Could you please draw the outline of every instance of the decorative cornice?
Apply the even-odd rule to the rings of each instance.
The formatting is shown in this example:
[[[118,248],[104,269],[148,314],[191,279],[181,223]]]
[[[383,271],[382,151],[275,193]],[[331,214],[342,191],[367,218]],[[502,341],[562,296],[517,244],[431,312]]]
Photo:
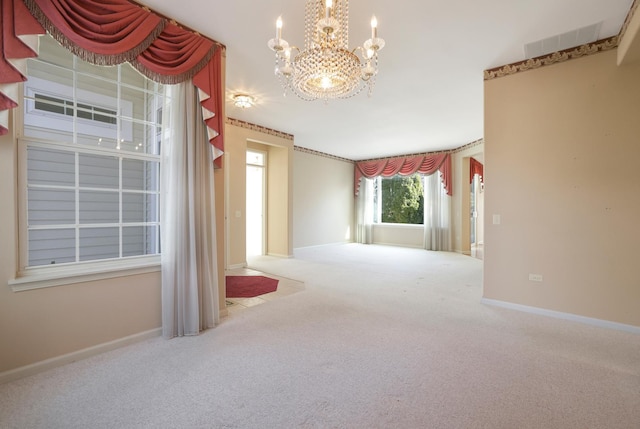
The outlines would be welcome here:
[[[243,121],[234,118],[226,117],[226,123],[232,125],[247,129],[264,133],[293,141],[294,137],[293,135]],[[482,138],[475,141],[454,149],[441,151],[427,152],[412,154],[368,159],[365,161],[370,161],[382,159],[404,158],[410,156],[423,156],[444,153],[456,153],[469,148],[477,146],[485,142]],[[299,146],[294,145],[293,148],[296,151],[348,163],[355,164],[357,161]]]
[[[631,21],[634,16],[640,2],[639,0],[634,0],[634,1],[627,15],[624,23],[618,35],[618,41],[622,41],[623,38],[626,32]]]
[[[453,149],[447,150],[428,152],[410,154],[386,157],[382,157],[363,160],[366,161],[375,161],[383,159],[391,159],[411,157],[418,156],[425,156],[441,154],[443,153],[448,154],[454,154],[473,147],[478,146],[484,143],[484,139],[482,138],[462,146]]]
[[[576,47],[560,51],[547,55],[526,60],[487,70],[484,71],[484,81],[489,80],[554,64],[610,50],[617,47],[619,40],[618,36],[612,36],[612,37]]]
[[[458,153],[465,150],[470,149],[474,147],[482,145],[484,143],[484,139],[482,138],[477,140],[460,147],[454,149],[449,152],[452,153]]]
[[[318,151],[294,145],[294,150],[297,151],[318,156],[341,161],[353,164],[355,163],[355,161],[345,158]]]
[[[286,133],[258,125],[236,119],[235,118],[227,117],[226,119],[226,123],[232,125],[242,128],[263,133],[281,138],[292,141],[294,140],[294,135]]]

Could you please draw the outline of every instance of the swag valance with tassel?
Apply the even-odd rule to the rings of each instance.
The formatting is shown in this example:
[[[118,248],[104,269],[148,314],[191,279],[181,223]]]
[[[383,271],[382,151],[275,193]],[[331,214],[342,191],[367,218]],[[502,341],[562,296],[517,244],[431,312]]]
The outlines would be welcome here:
[[[399,174],[404,176],[408,176],[417,173],[425,175],[429,175],[439,171],[441,175],[441,180],[448,196],[452,196],[452,187],[451,156],[447,153],[438,153],[440,154],[420,155],[380,159],[379,160],[363,161],[356,162],[355,169],[355,194],[357,197],[359,190],[361,177],[374,178],[378,176],[391,177]]]
[[[3,5],[0,9],[2,28],[0,39],[2,54],[0,62],[0,135],[8,133],[8,110],[17,106],[15,84],[25,81],[25,59],[37,56],[37,52],[19,37],[48,32],[62,44],[83,60],[98,65],[113,65],[128,62],[149,79],[165,84],[175,84],[191,79],[198,89],[204,120],[207,126],[209,142],[215,147],[215,166],[221,166],[221,156],[224,151],[222,105],[223,101],[222,74],[222,57],[224,46],[193,32],[189,31],[137,4],[127,0],[111,0],[107,2],[96,0],[0,0]]]

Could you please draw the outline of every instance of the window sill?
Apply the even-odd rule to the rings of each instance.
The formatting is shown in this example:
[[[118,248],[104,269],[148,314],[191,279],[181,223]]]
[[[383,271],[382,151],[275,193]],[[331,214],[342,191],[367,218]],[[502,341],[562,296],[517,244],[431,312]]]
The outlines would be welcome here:
[[[411,224],[395,223],[391,223],[381,222],[379,223],[374,223],[372,224],[376,227],[389,228],[396,228],[417,229],[424,229],[424,224]]]
[[[11,287],[13,292],[19,292],[50,287],[114,278],[160,271],[160,256],[151,256],[132,259],[124,261],[124,260],[83,263],[68,266],[52,267],[43,267],[28,269],[22,272],[8,283]]]

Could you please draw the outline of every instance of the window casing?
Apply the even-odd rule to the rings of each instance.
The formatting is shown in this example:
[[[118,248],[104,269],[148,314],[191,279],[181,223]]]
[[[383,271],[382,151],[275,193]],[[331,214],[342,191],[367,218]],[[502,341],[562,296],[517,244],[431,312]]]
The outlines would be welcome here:
[[[67,272],[75,265],[132,266],[132,259],[149,264],[149,257],[157,262],[160,251],[160,155],[161,115],[164,87],[147,79],[127,64],[110,67],[93,66],[76,57],[48,36],[42,36],[39,57],[28,61],[28,80],[24,85],[22,130],[19,136],[20,202],[20,274],[24,275],[30,270]]]

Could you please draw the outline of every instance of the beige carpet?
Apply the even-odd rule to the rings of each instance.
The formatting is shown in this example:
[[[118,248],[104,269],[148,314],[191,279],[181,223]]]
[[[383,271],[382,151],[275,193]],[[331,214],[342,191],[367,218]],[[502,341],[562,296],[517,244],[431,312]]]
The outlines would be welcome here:
[[[304,290],[231,314],[220,326],[197,337],[170,340],[154,339],[0,386],[0,428],[581,428],[640,428],[640,336],[480,304],[482,261],[460,255],[391,247],[352,245],[316,247],[298,252],[295,259],[258,258],[251,261],[251,267],[274,275],[305,281]]]

